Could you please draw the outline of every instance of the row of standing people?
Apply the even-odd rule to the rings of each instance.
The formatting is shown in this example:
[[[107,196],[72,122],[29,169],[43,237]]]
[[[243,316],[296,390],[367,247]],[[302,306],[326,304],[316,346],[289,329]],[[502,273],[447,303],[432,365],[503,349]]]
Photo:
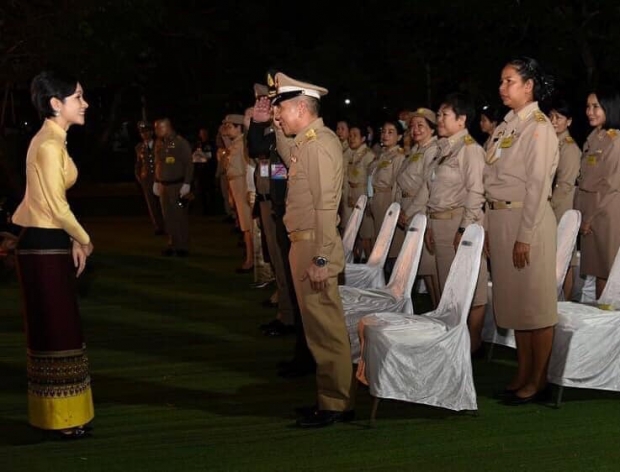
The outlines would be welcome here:
[[[620,244],[620,230],[612,215],[620,215],[620,151],[617,143],[620,97],[617,91],[602,88],[587,97],[586,115],[593,129],[581,151],[569,133],[573,115],[567,101],[554,96],[548,115],[539,110],[537,100],[550,98],[550,82],[534,59],[520,58],[509,63],[502,72],[500,98],[511,111],[502,119],[483,109],[481,127],[489,132],[489,139],[481,147],[467,131],[477,113],[464,94],[451,94],[444,99],[437,112],[422,108],[411,114],[408,129],[413,144],[408,154],[399,144],[404,132],[399,120],[388,120],[383,124],[381,136],[383,151],[377,156],[364,144],[365,128],[351,123],[344,157],[346,169],[341,209],[342,227],[346,224],[356,200],[363,193],[371,200],[358,236],[366,256],[390,204],[395,201],[401,204],[401,213],[388,258],[388,265],[397,256],[404,239],[404,230],[415,214],[423,212],[430,218],[418,275],[424,277],[434,303],[440,296],[461,235],[470,223],[479,223],[487,228],[487,249],[481,260],[481,269],[468,322],[472,352],[479,348],[487,295],[488,268],[492,269],[495,313],[498,326],[516,330],[519,365],[517,374],[507,387],[506,401],[515,404],[534,399],[546,386],[546,366],[553,338],[553,326],[557,320],[555,269],[556,225],[566,210],[576,208],[582,212],[580,272],[597,278],[597,299],[601,294]],[[573,279],[571,268],[564,284],[564,295],[570,299]],[[574,257],[570,267],[575,267],[578,259]]]

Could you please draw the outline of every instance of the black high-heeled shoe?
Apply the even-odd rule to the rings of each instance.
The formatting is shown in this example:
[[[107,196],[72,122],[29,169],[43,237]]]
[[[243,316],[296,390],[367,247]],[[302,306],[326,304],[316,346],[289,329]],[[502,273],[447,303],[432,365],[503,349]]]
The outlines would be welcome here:
[[[90,436],[91,427],[79,426],[81,427],[77,427],[61,430],[54,430],[49,432],[50,438],[56,440],[64,441],[82,439]]]

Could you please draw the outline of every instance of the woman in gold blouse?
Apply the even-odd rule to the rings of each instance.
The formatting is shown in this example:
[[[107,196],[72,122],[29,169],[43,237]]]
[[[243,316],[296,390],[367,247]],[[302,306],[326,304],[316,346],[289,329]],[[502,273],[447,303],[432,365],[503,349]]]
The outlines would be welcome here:
[[[13,223],[22,227],[16,251],[19,277],[24,303],[25,323],[28,348],[28,399],[29,421],[32,426],[49,431],[61,438],[72,439],[84,437],[87,433],[87,425],[94,417],[92,394],[76,293],[76,279],[83,271],[93,248],[90,237],[74,216],[67,201],[66,190],[74,184],[77,178],[77,169],[66,148],[67,131],[71,125],[83,125],[88,104],[84,99],[82,86],[75,79],[46,71],[36,76],[31,83],[31,95],[34,106],[44,120],[42,127],[31,141],[26,158],[26,191],[23,200],[13,215]]]

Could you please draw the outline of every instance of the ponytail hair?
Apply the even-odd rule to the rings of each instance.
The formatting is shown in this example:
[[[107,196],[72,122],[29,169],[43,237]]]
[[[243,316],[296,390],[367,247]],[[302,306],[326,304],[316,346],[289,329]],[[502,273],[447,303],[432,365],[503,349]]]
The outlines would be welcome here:
[[[533,99],[537,101],[544,101],[550,98],[554,90],[554,79],[551,75],[546,75],[539,63],[534,59],[526,56],[522,56],[512,59],[506,64],[513,67],[524,81],[524,82],[531,79],[534,85],[533,90]]]

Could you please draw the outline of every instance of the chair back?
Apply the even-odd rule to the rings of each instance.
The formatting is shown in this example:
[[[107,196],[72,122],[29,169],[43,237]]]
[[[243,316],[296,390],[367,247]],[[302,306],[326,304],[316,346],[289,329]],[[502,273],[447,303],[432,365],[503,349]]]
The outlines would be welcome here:
[[[444,321],[449,328],[453,328],[461,324],[466,324],[478,279],[484,240],[484,229],[478,224],[470,224],[463,234],[454,259],[451,266],[439,304],[432,316]]]
[[[397,299],[402,299],[406,297],[410,297],[421,257],[422,249],[424,242],[424,234],[426,229],[427,221],[427,216],[419,213],[414,216],[407,229],[405,238],[396,261],[386,289]]]
[[[380,230],[366,264],[370,266],[383,267],[386,261],[394,234],[401,208],[399,202],[393,202],[388,208],[386,212],[385,217],[381,225]]]
[[[605,310],[620,311],[620,248],[619,248],[610,271],[605,287],[600,297],[597,301],[598,307]]]
[[[570,209],[563,214],[557,228],[557,239],[556,270],[557,294],[559,300],[563,299],[562,293],[563,283],[566,276],[575,246],[578,233],[581,223],[581,212],[574,209]]]
[[[345,228],[342,239],[345,259],[345,262],[353,262],[353,251],[358,232],[362,222],[368,198],[366,195],[360,195],[356,202],[355,206]]]

